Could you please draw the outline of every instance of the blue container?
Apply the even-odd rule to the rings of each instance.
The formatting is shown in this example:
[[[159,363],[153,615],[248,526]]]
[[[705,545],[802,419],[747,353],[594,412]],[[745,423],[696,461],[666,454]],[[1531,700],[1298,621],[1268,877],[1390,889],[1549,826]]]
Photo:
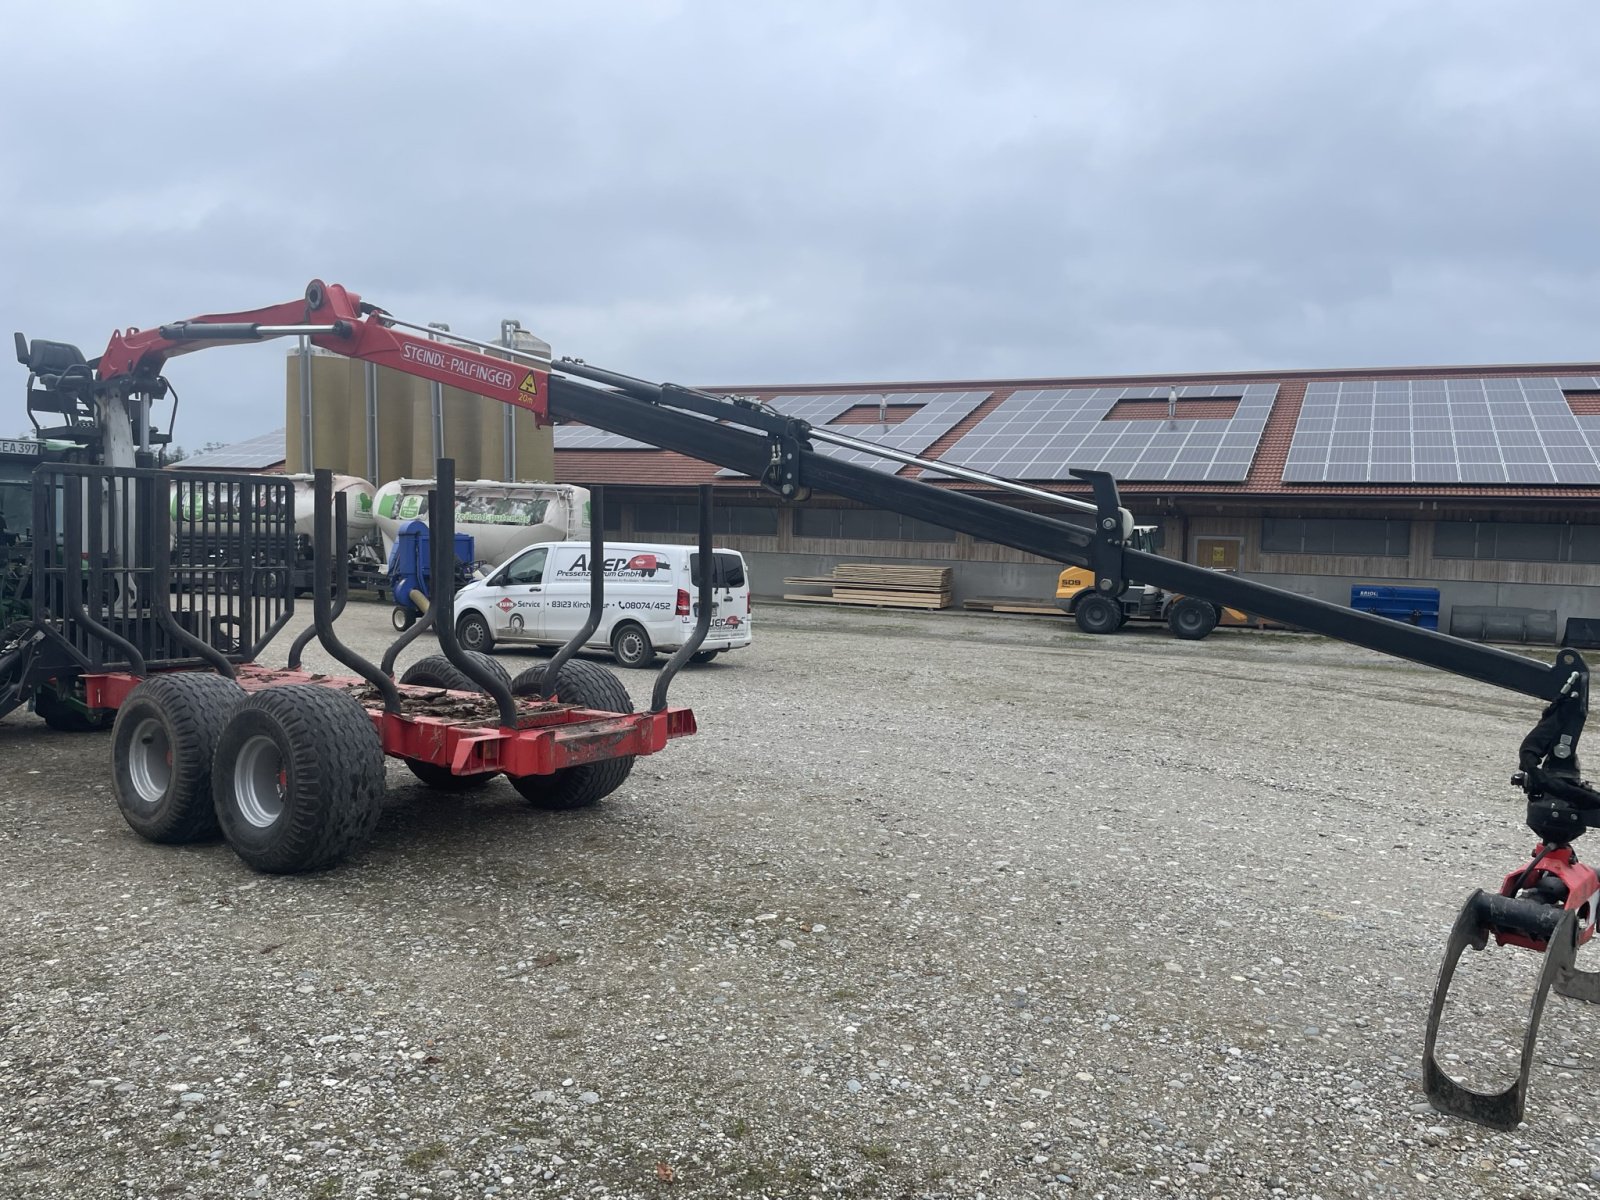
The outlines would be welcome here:
[[[1351,589],[1351,608],[1375,614],[1427,629],[1438,630],[1440,591],[1436,588],[1377,585],[1354,585]]]
[[[429,533],[427,525],[422,520],[411,520],[397,532],[395,547],[389,563],[391,594],[397,606],[416,613],[408,598],[414,589],[431,598],[431,565]],[[470,566],[474,558],[475,540],[470,534],[456,533],[455,538],[455,555],[458,562]]]

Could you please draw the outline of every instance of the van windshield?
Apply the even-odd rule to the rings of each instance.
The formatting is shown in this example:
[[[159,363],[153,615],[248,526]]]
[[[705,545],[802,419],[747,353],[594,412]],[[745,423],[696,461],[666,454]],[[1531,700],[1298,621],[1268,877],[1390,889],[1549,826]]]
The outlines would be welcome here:
[[[714,563],[713,567],[712,586],[718,588],[742,588],[746,583],[743,559],[739,554],[724,552],[715,552],[713,556]],[[691,585],[698,588],[701,580],[700,556],[697,552],[690,555]]]

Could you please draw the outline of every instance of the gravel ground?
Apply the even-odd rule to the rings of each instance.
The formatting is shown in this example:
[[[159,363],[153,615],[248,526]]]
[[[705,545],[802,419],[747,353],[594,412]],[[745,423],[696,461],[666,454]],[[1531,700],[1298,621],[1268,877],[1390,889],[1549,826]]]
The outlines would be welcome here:
[[[25,713],[0,723],[7,800],[0,812],[0,1195],[37,1197],[872,1196],[895,1197],[1566,1197],[1600,1193],[1600,1142],[1589,1131],[1600,1014],[1552,997],[1525,1127],[1502,1135],[1430,1114],[1419,1090],[1421,1029],[1446,933],[1470,889],[1495,882],[1532,844],[1507,776],[1537,706],[1518,697],[1303,636],[1224,632],[1196,644],[1151,631],[1087,640],[1049,618],[825,611],[767,604],[758,610],[757,646],[679,676],[673,698],[696,708],[702,732],[639,764],[625,788],[588,812],[539,814],[500,780],[466,800],[432,794],[392,763],[386,811],[371,848],[349,866],[308,878],[252,875],[223,844],[171,849],[140,842],[115,813],[108,789],[108,735],[56,735]],[[1446,1035],[1465,1070],[1509,1071],[1534,955],[1470,955]],[[340,629],[373,656],[390,636],[385,609],[353,605]],[[623,673],[637,700],[648,696],[651,672]]]

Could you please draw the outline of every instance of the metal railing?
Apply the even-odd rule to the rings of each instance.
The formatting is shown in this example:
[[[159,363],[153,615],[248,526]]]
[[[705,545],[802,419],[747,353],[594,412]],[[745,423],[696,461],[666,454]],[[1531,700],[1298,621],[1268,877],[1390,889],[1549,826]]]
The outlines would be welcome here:
[[[87,670],[144,669],[203,663],[219,670],[257,656],[292,616],[295,545],[292,484],[275,477],[50,463],[35,472],[33,602],[35,620],[51,629]],[[175,560],[173,549],[181,531],[184,554]]]

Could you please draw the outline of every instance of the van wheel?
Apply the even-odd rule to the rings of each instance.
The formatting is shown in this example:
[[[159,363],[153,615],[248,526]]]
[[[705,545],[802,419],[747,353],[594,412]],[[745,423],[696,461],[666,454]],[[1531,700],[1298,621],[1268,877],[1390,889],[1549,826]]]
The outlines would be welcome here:
[[[628,755],[565,768],[551,774],[510,778],[512,785],[531,805],[546,810],[570,810],[592,805],[621,786],[631,771],[635,759]],[[563,667],[557,679],[553,699],[595,710],[622,713],[634,712],[632,700],[619,678],[607,668],[591,662],[570,659]],[[524,671],[513,680],[512,689],[517,696],[534,696],[548,667],[539,664]]]
[[[1170,608],[1168,616],[1169,627],[1176,638],[1183,640],[1202,640],[1218,625],[1219,613],[1214,605],[1196,597],[1188,596],[1179,598]]]
[[[1120,605],[1110,598],[1096,594],[1083,596],[1074,610],[1075,621],[1082,632],[1096,635],[1113,633],[1120,627],[1122,620]]]
[[[656,653],[648,633],[639,625],[631,622],[617,627],[612,634],[611,647],[618,664],[628,668],[646,668],[655,661]]]
[[[721,651],[700,651],[691,656],[691,662],[702,665],[712,663]]]
[[[443,655],[431,655],[420,660],[404,671],[398,683],[460,691],[479,692],[483,691]],[[447,767],[427,760],[404,758],[406,765],[419,780],[434,790],[456,793],[474,790],[488,784],[499,772],[488,772],[465,775],[457,775]],[[496,674],[510,687],[510,675],[498,661],[484,654],[468,651],[474,660]]]
[[[468,611],[460,617],[457,623],[457,637],[463,649],[473,652],[486,653],[493,651],[494,640],[491,630],[482,615],[472,611]]]

